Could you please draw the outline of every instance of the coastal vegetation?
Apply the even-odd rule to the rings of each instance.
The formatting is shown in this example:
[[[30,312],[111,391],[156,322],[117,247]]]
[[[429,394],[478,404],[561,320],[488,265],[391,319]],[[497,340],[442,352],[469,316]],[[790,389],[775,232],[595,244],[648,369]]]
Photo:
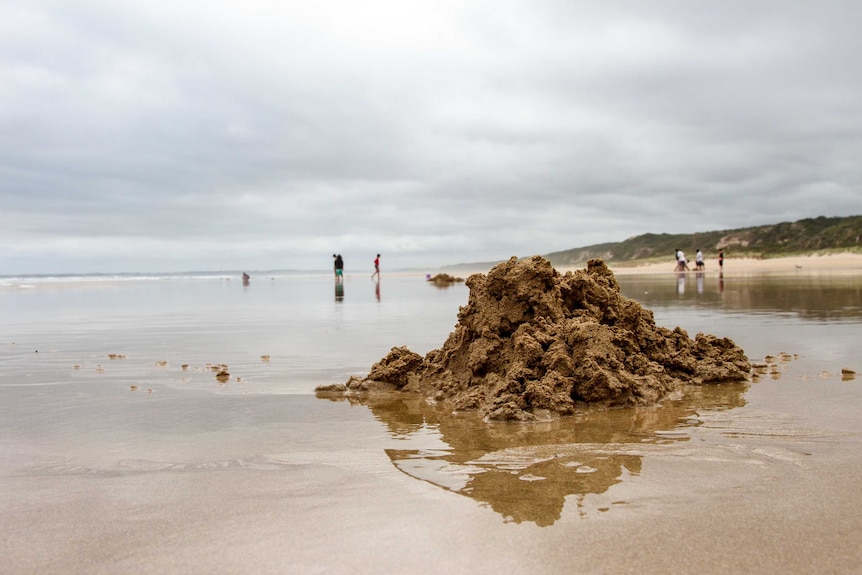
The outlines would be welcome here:
[[[739,229],[683,234],[657,234],[651,233],[634,236],[623,241],[599,244],[551,253],[544,256],[556,267],[573,267],[582,265],[592,258],[599,258],[611,264],[622,265],[670,259],[677,248],[683,249],[693,259],[695,249],[701,249],[707,257],[713,257],[722,249],[728,257],[772,258],[789,256],[846,252],[862,253],[862,215],[844,217],[819,217]]]

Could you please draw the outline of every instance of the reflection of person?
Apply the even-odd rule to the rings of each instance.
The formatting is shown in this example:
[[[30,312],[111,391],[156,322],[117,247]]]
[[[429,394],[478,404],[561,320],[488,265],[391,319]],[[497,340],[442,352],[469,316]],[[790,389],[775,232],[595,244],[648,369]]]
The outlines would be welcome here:
[[[699,249],[697,249],[696,254],[696,269],[699,270],[704,270],[705,268],[704,257],[702,251]]]
[[[378,253],[374,261],[374,266],[375,270],[371,277],[373,278],[373,277],[377,276],[379,280],[380,273],[379,275],[379,264],[380,254]]]
[[[334,267],[336,282],[343,282],[343,270],[344,264],[342,256],[339,253],[335,258]]]
[[[343,282],[335,282],[335,302],[339,302],[343,301],[344,297],[344,286]]]

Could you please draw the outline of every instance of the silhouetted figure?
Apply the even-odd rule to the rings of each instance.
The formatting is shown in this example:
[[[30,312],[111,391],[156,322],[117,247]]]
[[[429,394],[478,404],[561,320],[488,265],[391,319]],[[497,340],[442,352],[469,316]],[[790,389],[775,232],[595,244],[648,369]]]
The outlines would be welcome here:
[[[375,270],[371,277],[374,278],[375,276],[379,279],[380,274],[379,273],[379,266],[380,254],[378,253],[374,261],[374,266]]]
[[[339,253],[335,258],[334,267],[336,283],[340,283],[343,282],[343,272],[344,264],[342,256]]]

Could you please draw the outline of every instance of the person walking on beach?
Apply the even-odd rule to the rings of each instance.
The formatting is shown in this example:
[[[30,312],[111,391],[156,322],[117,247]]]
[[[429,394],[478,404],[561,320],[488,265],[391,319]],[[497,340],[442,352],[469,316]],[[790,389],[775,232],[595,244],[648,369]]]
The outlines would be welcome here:
[[[723,263],[724,259],[723,250],[720,250],[718,256],[718,262],[720,270],[723,270]]]
[[[379,272],[379,264],[380,254],[378,253],[374,261],[374,268],[375,270],[371,277],[374,278],[376,275],[379,280],[380,275]]]
[[[699,249],[697,249],[696,254],[696,269],[701,271],[705,269],[704,257],[702,251]]]
[[[339,254],[335,257],[334,268],[336,283],[340,283],[343,282],[343,270],[344,264],[342,256]]]
[[[675,271],[681,272],[689,269],[687,265],[687,261],[686,261],[684,252],[678,248],[676,251],[677,265]]]

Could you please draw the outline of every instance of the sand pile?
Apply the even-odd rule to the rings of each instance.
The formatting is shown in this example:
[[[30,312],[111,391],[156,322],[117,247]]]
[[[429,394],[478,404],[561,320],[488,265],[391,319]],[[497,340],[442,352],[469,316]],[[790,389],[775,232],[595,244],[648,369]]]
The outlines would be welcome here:
[[[476,274],[466,280],[470,291],[468,304],[459,310],[458,323],[442,347],[421,356],[404,347],[397,347],[372,367],[366,378],[353,377],[344,385],[329,386],[318,391],[361,392],[398,389],[450,404],[457,410],[477,410],[490,419],[531,420],[551,414],[571,414],[577,407],[592,404],[609,407],[654,404],[684,385],[745,380],[751,367],[743,351],[730,340],[700,333],[693,340],[680,328],[670,330],[656,325],[651,311],[620,295],[617,280],[602,260],[590,260],[586,269],[560,275],[545,258],[537,256],[522,260],[514,258],[493,268],[487,275]]]
[[[434,276],[427,278],[427,281],[439,286],[446,286],[451,285],[455,283],[461,283],[465,281],[462,277],[457,277],[444,273],[439,273]]]

